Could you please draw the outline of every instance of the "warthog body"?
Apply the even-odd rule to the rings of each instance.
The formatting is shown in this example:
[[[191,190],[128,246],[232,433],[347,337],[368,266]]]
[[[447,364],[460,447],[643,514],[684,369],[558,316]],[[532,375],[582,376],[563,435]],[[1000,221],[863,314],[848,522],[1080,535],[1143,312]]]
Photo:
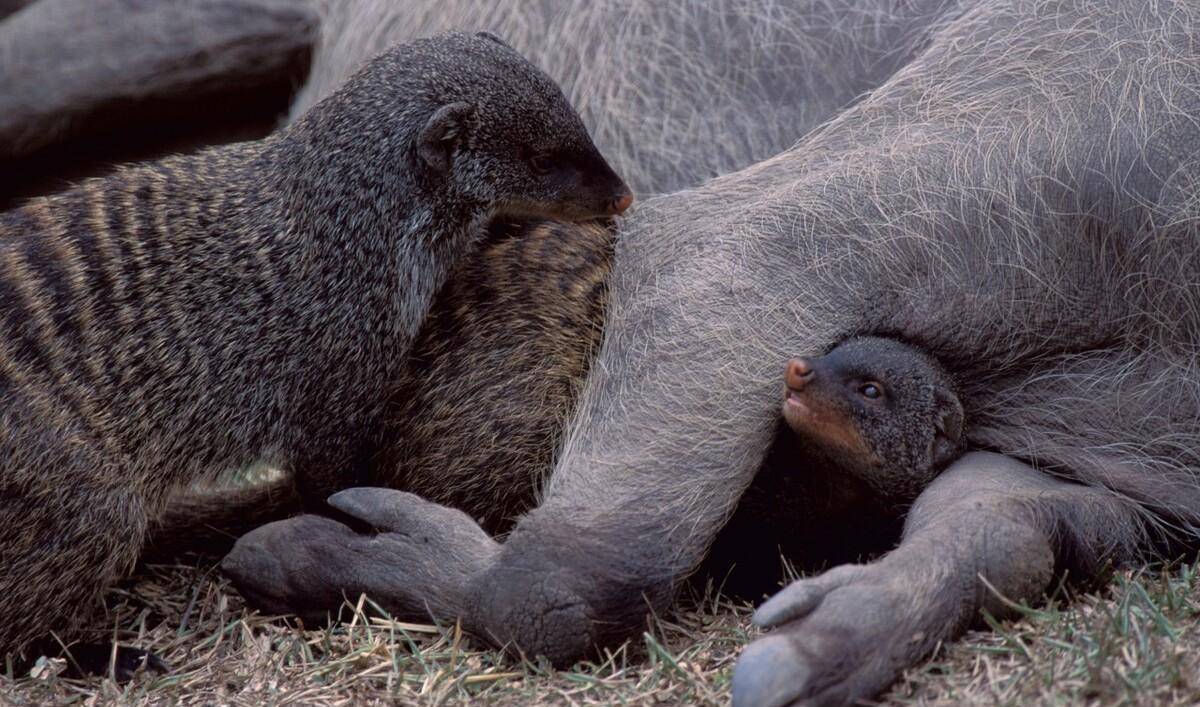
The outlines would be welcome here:
[[[310,562],[369,541],[336,521],[305,516],[251,534],[229,563],[263,602],[305,610],[299,595],[330,600],[363,588],[394,608],[459,616],[476,632],[564,663],[637,629],[650,608],[662,608],[699,562],[766,457],[777,427],[779,366],[796,351],[820,352],[852,334],[897,337],[934,354],[959,380],[971,453],[954,463],[924,491],[908,514],[900,546],[875,564],[846,566],[791,586],[762,608],[758,619],[778,629],[746,650],[735,677],[734,703],[838,702],[872,694],[986,608],[1001,607],[978,577],[1012,600],[1036,598],[1062,569],[1090,577],[1104,561],[1130,562],[1156,555],[1200,524],[1200,397],[1200,241],[1197,237],[1200,126],[1199,10],[1190,2],[981,0],[664,3],[330,3],[317,9],[321,30],[312,72],[295,110],[336,84],[372,47],[453,25],[497,31],[561,82],[616,168],[640,192],[665,192],[633,209],[616,243],[605,336],[539,506],[521,518],[502,546],[480,533],[471,520],[408,494],[357,490],[334,496],[333,505],[386,531],[368,539],[380,550],[375,568]]]

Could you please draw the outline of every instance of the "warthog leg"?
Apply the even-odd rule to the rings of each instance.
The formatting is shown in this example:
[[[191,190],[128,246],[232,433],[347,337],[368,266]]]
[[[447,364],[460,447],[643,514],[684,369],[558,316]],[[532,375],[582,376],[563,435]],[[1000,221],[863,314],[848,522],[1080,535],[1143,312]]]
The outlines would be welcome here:
[[[775,630],[746,649],[735,671],[733,690],[735,707],[799,704],[842,704],[873,696],[894,681],[901,671],[930,653],[940,641],[951,639],[969,627],[984,610],[998,616],[1009,613],[1009,602],[1037,601],[1063,569],[1086,576],[1096,574],[1109,561],[1128,559],[1119,539],[1137,536],[1137,512],[1109,492],[1060,480],[998,453],[971,453],[952,465],[923,493],[909,514],[900,546],[876,562],[863,565],[843,565],[818,576],[797,581],[763,604],[755,614],[755,622]]]

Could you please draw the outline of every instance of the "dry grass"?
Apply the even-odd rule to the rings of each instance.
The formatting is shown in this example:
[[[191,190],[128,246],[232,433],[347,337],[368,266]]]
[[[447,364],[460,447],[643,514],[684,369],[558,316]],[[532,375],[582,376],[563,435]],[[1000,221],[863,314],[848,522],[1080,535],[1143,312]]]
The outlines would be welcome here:
[[[1162,571],[1120,572],[1103,592],[1076,597],[1072,602],[1054,601],[1035,609],[1020,606],[1021,620],[1002,623],[989,619],[992,630],[976,632],[953,644],[925,664],[909,672],[888,697],[896,704],[980,704],[1033,705],[1081,704],[1200,705],[1200,602],[1197,594],[1200,565],[1189,565]]]
[[[315,705],[376,704],[448,705],[463,704],[527,705],[540,702],[550,704],[722,704],[727,701],[728,677],[739,648],[745,643],[748,609],[717,600],[656,622],[641,642],[626,644],[599,662],[579,664],[573,671],[557,671],[480,649],[457,629],[368,618],[365,606],[345,607],[346,623],[310,631],[246,611],[239,597],[211,571],[189,567],[149,567],[145,576],[110,595],[108,625],[118,627],[120,641],[153,650],[175,668],[168,677],[147,676],[121,688],[107,680],[70,681],[43,667],[40,677],[0,678],[0,700],[20,705],[113,703],[127,705],[163,704],[214,705],[310,704]]]
[[[0,701],[6,704],[237,705],[291,704],[518,705],[543,704],[714,705],[728,702],[728,683],[738,650],[757,633],[748,625],[749,607],[711,596],[693,598],[673,616],[652,621],[649,631],[598,661],[561,672],[482,650],[453,627],[437,627],[368,617],[363,606],[346,608],[347,623],[310,631],[249,612],[210,568],[156,567],[110,594],[108,625],[125,642],[154,650],[174,667],[169,676],[145,676],[123,687],[102,679],[75,682],[57,673],[62,664],[45,661],[30,674],[0,677]],[[1200,699],[1200,608],[1196,601],[1197,567],[1189,566],[1166,572],[1121,573],[1104,592],[1024,612],[1020,620],[993,624],[994,630],[973,633],[907,674],[884,699],[890,704],[1196,704]]]

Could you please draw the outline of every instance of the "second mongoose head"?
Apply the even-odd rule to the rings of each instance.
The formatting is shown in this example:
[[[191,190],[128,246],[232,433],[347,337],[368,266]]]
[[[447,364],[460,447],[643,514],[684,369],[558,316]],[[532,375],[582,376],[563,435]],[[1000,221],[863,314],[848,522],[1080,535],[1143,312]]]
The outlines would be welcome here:
[[[301,143],[308,158],[302,168],[342,174],[302,175],[302,179],[338,184],[377,196],[377,203],[386,204],[388,187],[430,201],[436,217],[452,217],[465,210],[483,210],[496,215],[582,220],[620,214],[632,203],[633,194],[595,147],[585,126],[557,85],[544,73],[493,34],[450,33],[398,45],[377,56],[348,80],[343,87],[309,111],[287,131],[293,143]]]
[[[792,359],[786,367],[783,415],[790,428],[827,463],[860,480],[884,501],[909,502],[951,461],[962,453],[964,411],[951,378],[933,358],[911,346],[887,338],[857,337],[844,341],[824,356]]]

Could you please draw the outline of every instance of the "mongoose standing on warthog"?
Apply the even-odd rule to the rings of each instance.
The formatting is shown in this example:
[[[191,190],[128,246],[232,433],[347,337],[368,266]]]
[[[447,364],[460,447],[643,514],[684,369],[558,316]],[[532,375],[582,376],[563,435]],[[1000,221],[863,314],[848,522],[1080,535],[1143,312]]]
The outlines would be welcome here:
[[[912,502],[937,473],[962,453],[963,410],[950,378],[937,362],[915,348],[893,340],[875,337],[857,337],[844,341],[822,357],[792,359],[786,367],[783,418],[800,440],[802,457],[848,475],[886,502],[899,503]]]
[[[375,445],[391,382],[447,272],[476,244],[491,217],[510,214],[586,219],[621,213],[633,197],[596,149],[575,112],[552,80],[492,35],[449,34],[393,48],[374,59],[330,97],[282,132],[264,139],[134,167],[0,215],[0,386],[4,416],[0,442],[0,652],[18,652],[48,631],[64,632],[138,556],[146,529],[174,487],[259,460],[305,472],[298,481],[312,499],[338,487]]]

